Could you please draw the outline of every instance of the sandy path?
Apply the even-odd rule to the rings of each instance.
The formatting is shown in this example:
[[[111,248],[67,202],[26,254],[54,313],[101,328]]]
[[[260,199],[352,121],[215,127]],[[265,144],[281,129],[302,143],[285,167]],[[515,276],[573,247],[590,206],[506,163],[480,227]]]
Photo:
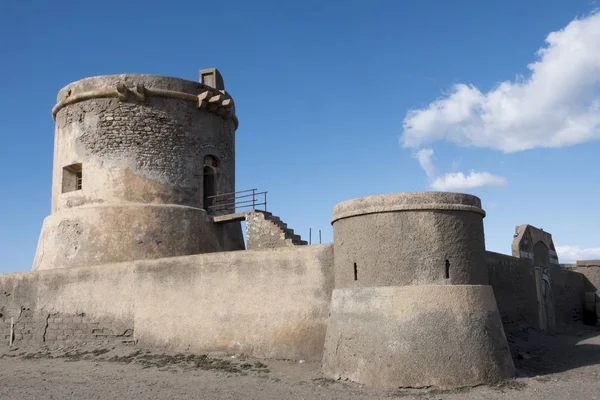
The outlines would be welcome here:
[[[589,330],[566,336],[548,336],[530,332],[522,339],[513,341],[513,348],[518,349],[517,365],[520,377],[498,385],[448,391],[420,389],[377,390],[346,382],[325,380],[319,373],[319,363],[301,363],[282,361],[261,361],[249,359],[216,358],[155,353],[126,346],[115,348],[102,346],[55,349],[51,351],[36,349],[4,349],[0,354],[0,399],[202,399],[374,399],[387,398],[422,399],[600,399],[600,331]]]

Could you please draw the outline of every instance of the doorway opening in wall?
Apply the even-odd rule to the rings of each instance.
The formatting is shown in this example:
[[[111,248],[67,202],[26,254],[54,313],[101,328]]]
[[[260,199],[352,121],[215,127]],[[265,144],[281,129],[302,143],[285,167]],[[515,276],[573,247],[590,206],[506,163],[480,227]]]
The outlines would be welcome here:
[[[214,204],[215,199],[211,197],[216,195],[216,176],[214,168],[206,165],[203,169],[203,197],[204,195],[203,203],[203,207],[206,211],[210,213],[214,211],[212,207]]]
[[[78,163],[67,166],[63,168],[62,187],[62,193],[70,192],[82,189],[82,182],[83,178],[82,171],[82,164]]]
[[[216,201],[213,196],[217,195],[217,169],[219,165],[218,159],[214,156],[210,155],[206,155],[203,160],[203,207],[210,215],[216,211],[214,206]]]

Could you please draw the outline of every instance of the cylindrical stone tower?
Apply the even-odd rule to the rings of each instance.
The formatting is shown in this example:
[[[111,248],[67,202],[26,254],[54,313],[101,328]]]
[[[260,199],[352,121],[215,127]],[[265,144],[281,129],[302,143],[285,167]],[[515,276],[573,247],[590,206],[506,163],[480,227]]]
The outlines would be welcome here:
[[[59,92],[52,116],[56,119],[51,214],[44,221],[32,270],[96,265],[116,262],[242,249],[244,245],[240,223],[219,225],[212,222],[211,214],[215,212],[213,195],[235,191],[235,133],[237,122],[232,98],[225,92],[220,74],[214,69],[201,71],[201,83],[163,76],[128,74],[92,77],[69,84]]]
[[[427,193],[404,193],[366,197],[343,202],[335,206],[333,218],[335,267],[335,288],[332,295],[331,311],[324,350],[323,373],[334,378],[345,378],[368,385],[384,387],[455,387],[494,382],[513,375],[514,368],[492,289],[488,284],[485,256],[483,221],[485,215],[478,197],[464,194],[431,192]]]

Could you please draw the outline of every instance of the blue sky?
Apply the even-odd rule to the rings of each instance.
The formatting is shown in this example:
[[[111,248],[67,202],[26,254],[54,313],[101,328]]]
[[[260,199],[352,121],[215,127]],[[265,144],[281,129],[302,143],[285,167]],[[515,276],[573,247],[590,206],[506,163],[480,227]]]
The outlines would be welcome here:
[[[332,241],[330,221],[333,206],[340,201],[366,195],[407,191],[447,190],[473,193],[481,198],[488,215],[484,220],[487,249],[508,254],[515,226],[528,222],[552,233],[562,262],[577,258],[600,258],[599,180],[600,126],[595,116],[600,114],[600,22],[594,1],[324,1],[209,1],[133,2],[106,0],[101,2],[1,0],[0,5],[0,127],[0,169],[3,181],[0,192],[0,273],[30,270],[43,218],[49,214],[54,125],[50,113],[59,89],[68,83],[88,76],[119,73],[150,73],[197,80],[199,69],[217,67],[223,73],[226,88],[234,97],[240,124],[237,134],[237,189],[256,188],[269,191],[269,208],[303,236],[322,228],[324,242]]]

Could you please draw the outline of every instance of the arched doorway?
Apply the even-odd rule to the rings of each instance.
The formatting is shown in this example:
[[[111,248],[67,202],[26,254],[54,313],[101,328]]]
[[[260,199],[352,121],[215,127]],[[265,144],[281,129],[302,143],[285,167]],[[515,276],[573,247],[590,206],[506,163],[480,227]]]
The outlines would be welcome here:
[[[213,196],[217,195],[217,174],[218,160],[213,156],[208,155],[204,157],[203,176],[203,208],[209,213],[213,213],[215,210],[215,200]]]

